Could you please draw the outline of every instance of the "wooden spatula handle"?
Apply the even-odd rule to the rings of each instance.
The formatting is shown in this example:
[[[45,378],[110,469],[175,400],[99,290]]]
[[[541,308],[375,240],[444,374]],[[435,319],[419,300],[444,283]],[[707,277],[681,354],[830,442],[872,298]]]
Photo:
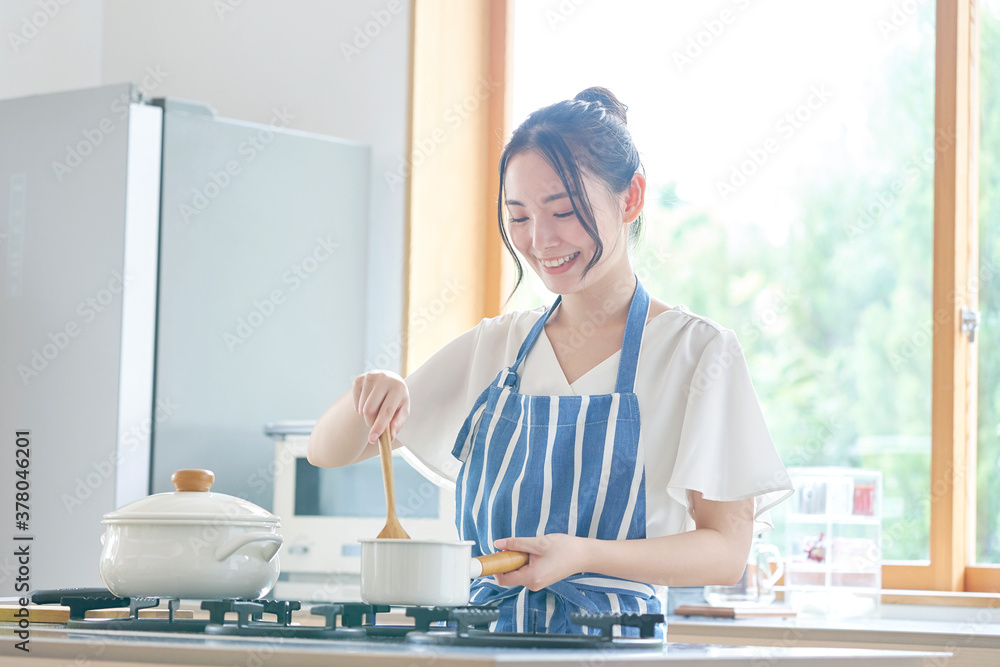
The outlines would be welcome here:
[[[392,459],[391,436],[388,427],[381,435],[379,439],[379,447],[385,491],[387,511],[387,515],[391,521],[396,521],[396,510],[394,496],[394,485]]]
[[[475,557],[482,565],[482,572],[481,576],[510,572],[518,569],[528,563],[529,557],[527,553],[516,551],[500,551],[493,553]]]

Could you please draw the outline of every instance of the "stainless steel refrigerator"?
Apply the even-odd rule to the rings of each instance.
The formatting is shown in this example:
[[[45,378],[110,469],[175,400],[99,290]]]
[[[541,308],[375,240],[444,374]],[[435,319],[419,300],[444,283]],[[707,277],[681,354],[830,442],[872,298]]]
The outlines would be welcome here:
[[[200,467],[216,471],[215,489],[271,508],[274,448],[261,429],[265,422],[291,418],[315,419],[364,367],[367,325],[366,291],[369,148],[357,143],[288,129],[291,112],[277,107],[266,125],[221,118],[206,104],[173,99],[145,100],[131,84],[0,101],[0,336],[0,499],[9,509],[0,529],[0,597],[22,592],[13,544],[30,544],[29,589],[97,585],[102,514],[149,493],[170,490],[170,475],[174,469]],[[23,524],[14,519],[16,497],[25,501]]]

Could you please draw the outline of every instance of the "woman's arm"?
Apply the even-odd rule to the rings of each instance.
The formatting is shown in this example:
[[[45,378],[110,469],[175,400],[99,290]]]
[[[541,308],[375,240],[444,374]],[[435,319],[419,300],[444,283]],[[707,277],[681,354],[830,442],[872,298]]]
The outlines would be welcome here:
[[[311,464],[321,467],[341,467],[378,455],[378,438],[391,422],[390,434],[396,434],[409,414],[409,395],[405,382],[396,374],[390,371],[372,371],[355,378],[352,389],[332,404],[317,421],[314,426],[307,445],[307,459]]]
[[[410,387],[414,387],[417,400],[413,406],[422,419],[411,424],[411,440],[393,441],[393,449],[409,443],[410,451],[420,456],[420,449],[432,449],[456,436],[475,396],[469,388],[474,379],[474,387],[484,387],[503,365],[503,345],[508,327],[484,327],[490,320],[484,321],[450,342],[403,380],[397,373],[386,370],[373,370],[355,377],[351,391],[342,396],[330,406],[316,422],[308,443],[307,456],[310,463],[320,467],[341,467],[378,455],[378,438],[387,427],[393,436],[400,434],[411,413]],[[476,354],[481,346],[490,352],[484,357]],[[483,343],[484,331],[489,328],[489,340]]]
[[[600,540],[557,534],[535,537],[509,538],[496,541],[497,548],[525,551],[531,554],[529,563],[517,571],[496,576],[497,583],[503,586],[523,585],[531,590],[538,590],[578,572],[590,572],[657,585],[677,586],[734,585],[743,574],[752,540],[754,499],[725,502],[704,500],[699,492],[691,492],[696,530],[664,537],[630,540]]]

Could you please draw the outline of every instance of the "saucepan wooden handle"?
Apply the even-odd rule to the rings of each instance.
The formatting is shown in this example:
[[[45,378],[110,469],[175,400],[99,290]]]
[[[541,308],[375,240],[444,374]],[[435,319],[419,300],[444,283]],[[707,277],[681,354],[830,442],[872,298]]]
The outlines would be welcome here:
[[[520,568],[528,563],[529,557],[527,553],[516,551],[500,551],[482,556],[475,557],[482,565],[482,571],[481,576],[510,572]]]

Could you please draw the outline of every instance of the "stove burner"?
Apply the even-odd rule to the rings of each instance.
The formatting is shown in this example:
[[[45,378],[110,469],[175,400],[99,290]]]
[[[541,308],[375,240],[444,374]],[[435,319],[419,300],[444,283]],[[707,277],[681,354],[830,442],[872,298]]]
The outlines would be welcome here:
[[[176,619],[175,615],[180,601],[176,599],[168,600],[168,618],[139,618],[139,610],[157,607],[161,601],[157,598],[78,597],[74,596],[66,596],[59,599],[59,603],[70,608],[70,617],[66,627],[74,629],[137,630],[168,632],[202,632],[210,621],[203,619]],[[129,618],[111,619],[85,619],[86,611],[105,609],[120,608],[129,607]]]
[[[202,601],[202,608],[210,611],[212,619],[205,629],[206,634],[215,635],[323,639],[363,639],[367,636],[363,628],[336,628],[336,615],[343,615],[343,605],[323,605],[311,608],[311,613],[323,616],[327,619],[326,627],[291,625],[291,612],[302,607],[300,602],[267,600],[257,601],[224,601]],[[226,611],[235,611],[238,617],[235,625],[224,620]],[[262,613],[271,613],[276,615],[277,621],[261,621]]]
[[[599,630],[596,634],[578,634],[495,632],[489,630],[488,625],[499,618],[499,611],[493,608],[456,608],[451,611],[451,616],[458,624],[453,632],[436,630],[410,632],[406,637],[406,641],[419,644],[475,647],[548,648],[662,648],[663,639],[655,636],[656,626],[664,621],[663,614],[609,613],[583,613],[571,615],[571,619],[574,623]],[[639,627],[639,637],[613,637],[614,626]]]
[[[70,619],[75,620],[83,620],[87,611],[94,610],[130,607],[130,616],[137,615],[139,607],[132,604],[130,598],[104,597],[79,597],[67,596],[59,599],[61,605],[69,607],[70,611]]]
[[[261,621],[263,613],[274,614],[277,624],[288,625],[292,622],[292,613],[301,608],[301,603],[297,601],[279,600],[261,600],[249,601],[227,600],[207,600],[201,602],[201,608],[210,612],[210,624],[223,624],[225,620],[225,614],[229,612],[235,612],[239,619],[238,623],[242,624]]]
[[[656,627],[659,623],[663,623],[665,619],[663,614],[637,613],[627,613],[580,613],[571,615],[571,621],[584,626],[598,629],[600,636],[610,638],[613,634],[613,626],[630,627],[639,627],[639,638],[645,639],[655,637]]]

